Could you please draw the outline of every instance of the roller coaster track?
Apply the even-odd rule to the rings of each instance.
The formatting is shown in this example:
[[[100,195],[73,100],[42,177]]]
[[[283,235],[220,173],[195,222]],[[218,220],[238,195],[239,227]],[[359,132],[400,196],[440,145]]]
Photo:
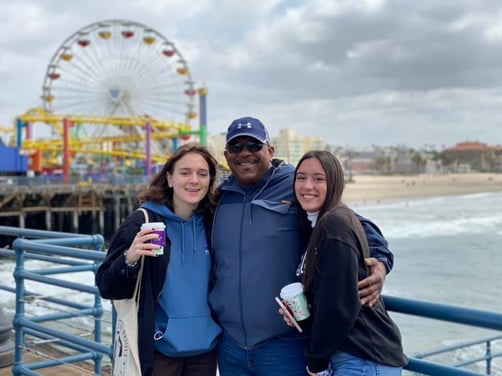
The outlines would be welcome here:
[[[38,107],[28,111],[18,118],[25,123],[42,122],[50,124],[61,134],[63,133],[63,120],[65,119],[75,124],[96,124],[122,126],[144,126],[148,121],[153,129],[166,130],[174,130],[178,132],[189,132],[191,128],[190,124],[159,120],[145,116],[137,117],[130,117],[98,116],[88,115],[54,114],[48,113],[43,109]]]
[[[3,133],[10,133],[15,131],[15,128],[9,128],[1,126],[0,127],[0,132]]]
[[[109,135],[97,137],[72,137],[69,146],[69,151],[73,153],[96,154],[145,160],[147,152],[137,144],[146,141],[146,132],[142,128],[148,123],[152,129],[151,136],[151,141],[160,141],[177,137],[192,131],[189,124],[164,121],[147,117],[125,117],[59,114],[53,114],[46,112],[43,108],[37,107],[30,110],[17,118],[24,123],[48,123],[61,137],[46,139],[24,139],[21,148],[25,150],[40,150],[49,152],[60,153],[63,149],[63,121],[67,120],[73,124],[90,124],[115,126],[122,133],[115,135]],[[163,151],[152,154],[152,162],[164,162],[168,153]],[[104,145],[113,145],[116,150],[110,150]],[[4,128],[11,132],[16,128],[10,129]],[[129,126],[131,133],[126,130]]]

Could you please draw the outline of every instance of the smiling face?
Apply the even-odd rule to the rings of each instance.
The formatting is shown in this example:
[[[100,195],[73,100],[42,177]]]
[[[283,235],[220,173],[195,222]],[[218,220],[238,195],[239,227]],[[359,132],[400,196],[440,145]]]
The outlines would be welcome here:
[[[197,207],[200,201],[202,201],[208,191],[210,183],[210,173],[208,164],[204,158],[199,153],[188,153],[181,158],[175,163],[173,173],[167,173],[167,178],[169,186],[173,188],[173,197],[174,211],[178,214],[191,214]]]
[[[250,187],[257,183],[266,173],[271,166],[271,162],[274,152],[273,146],[264,143],[260,151],[249,151],[246,146],[239,152],[235,153],[225,150],[224,154],[229,167],[239,184],[244,187]],[[251,137],[245,136],[234,138],[230,143],[232,145],[237,143],[244,144],[250,141],[260,143],[259,141]]]
[[[303,160],[297,168],[296,176],[294,186],[296,196],[299,203],[304,210],[308,212],[316,212],[320,210],[326,200],[327,192],[327,179],[326,174],[320,162],[317,158],[309,158],[304,160]]]

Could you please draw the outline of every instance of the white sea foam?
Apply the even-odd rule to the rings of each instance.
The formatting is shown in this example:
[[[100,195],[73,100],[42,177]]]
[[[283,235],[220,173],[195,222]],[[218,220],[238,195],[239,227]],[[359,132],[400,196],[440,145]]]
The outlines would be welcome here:
[[[455,236],[462,233],[468,233],[474,236],[486,233],[495,233],[502,234],[502,193],[485,193],[457,196],[449,196],[378,205],[356,207],[358,213],[371,219],[378,225],[386,237],[390,239],[423,238],[438,236]]]

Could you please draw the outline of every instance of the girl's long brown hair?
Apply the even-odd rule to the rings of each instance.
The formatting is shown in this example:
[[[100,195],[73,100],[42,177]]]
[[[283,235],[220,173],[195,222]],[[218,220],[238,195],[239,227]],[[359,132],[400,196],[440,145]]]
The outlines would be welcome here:
[[[301,158],[295,171],[295,182],[296,180],[296,173],[302,162],[311,158],[316,158],[320,163],[326,175],[326,179],[327,189],[326,198],[319,212],[317,222],[322,221],[325,214],[331,211],[338,210],[344,210],[350,217],[352,226],[363,249],[363,253],[368,254],[369,250],[367,244],[367,239],[365,235],[363,227],[355,215],[342,201],[342,197],[345,185],[345,180],[342,166],[338,159],[330,152],[314,150],[307,153]],[[302,279],[307,296],[311,299],[313,287],[313,280],[317,267],[317,246],[318,232],[315,227],[313,230],[306,228],[311,225],[307,219],[306,213],[299,205],[299,209],[301,220],[301,228],[311,234],[306,250],[305,268]]]
[[[343,168],[341,164],[333,154],[327,151],[321,150],[315,150],[305,153],[299,161],[295,170],[295,183],[298,169],[305,160],[313,158],[317,159],[320,163],[326,175],[326,183],[327,187],[326,198],[318,214],[318,222],[326,212],[342,204],[341,200],[345,185]],[[311,296],[312,288],[312,281],[315,273],[317,262],[316,251],[317,237],[317,233],[314,229],[308,242],[306,250],[305,268],[302,279],[307,296]],[[310,223],[307,219],[307,215],[300,205],[298,207],[301,219],[301,228],[306,231],[310,232]]]
[[[217,170],[217,161],[209,152],[206,147],[196,142],[181,145],[168,159],[161,170],[152,178],[146,189],[139,194],[138,198],[140,202],[151,201],[160,204],[164,204],[174,211],[173,202],[173,189],[168,186],[167,173],[173,174],[176,163],[187,154],[192,153],[198,154],[204,158],[208,165],[209,169],[210,180],[208,192],[198,206],[196,212],[199,213],[212,213],[216,204],[216,199],[215,186]]]

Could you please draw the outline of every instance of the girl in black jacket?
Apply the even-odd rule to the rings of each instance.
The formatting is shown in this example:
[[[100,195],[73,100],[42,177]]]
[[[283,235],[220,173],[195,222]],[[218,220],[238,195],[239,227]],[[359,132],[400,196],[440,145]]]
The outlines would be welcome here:
[[[215,203],[216,161],[204,146],[197,143],[188,143],[177,149],[138,197],[142,208],[147,210],[149,222],[162,222],[166,224],[166,243],[163,254],[157,255],[155,251],[161,247],[148,242],[158,236],[150,228],[140,229],[146,218],[141,211],[135,211],[128,216],[114,235],[107,254],[96,275],[96,283],[103,298],[119,300],[131,298],[138,278],[139,270],[143,266],[138,315],[138,344],[141,372],[143,376],[161,375],[166,376],[216,376],[216,345],[221,329],[212,318],[207,299],[212,269],[212,253],[209,240],[209,230]],[[116,361],[114,373],[128,375],[128,370],[119,368],[124,362]],[[116,345],[116,353],[120,355],[120,347]]]
[[[403,352],[399,330],[386,311],[382,298],[374,306],[362,305],[358,293],[358,282],[370,275],[363,259],[369,256],[367,241],[361,225],[352,211],[341,202],[344,186],[344,178],[342,166],[332,154],[326,151],[310,151],[301,158],[295,171],[295,195],[301,207],[300,211],[306,233],[311,235],[299,269],[312,312],[310,338],[306,349],[307,371],[310,375],[328,375],[332,372],[336,375],[400,375],[403,366],[408,362]]]

